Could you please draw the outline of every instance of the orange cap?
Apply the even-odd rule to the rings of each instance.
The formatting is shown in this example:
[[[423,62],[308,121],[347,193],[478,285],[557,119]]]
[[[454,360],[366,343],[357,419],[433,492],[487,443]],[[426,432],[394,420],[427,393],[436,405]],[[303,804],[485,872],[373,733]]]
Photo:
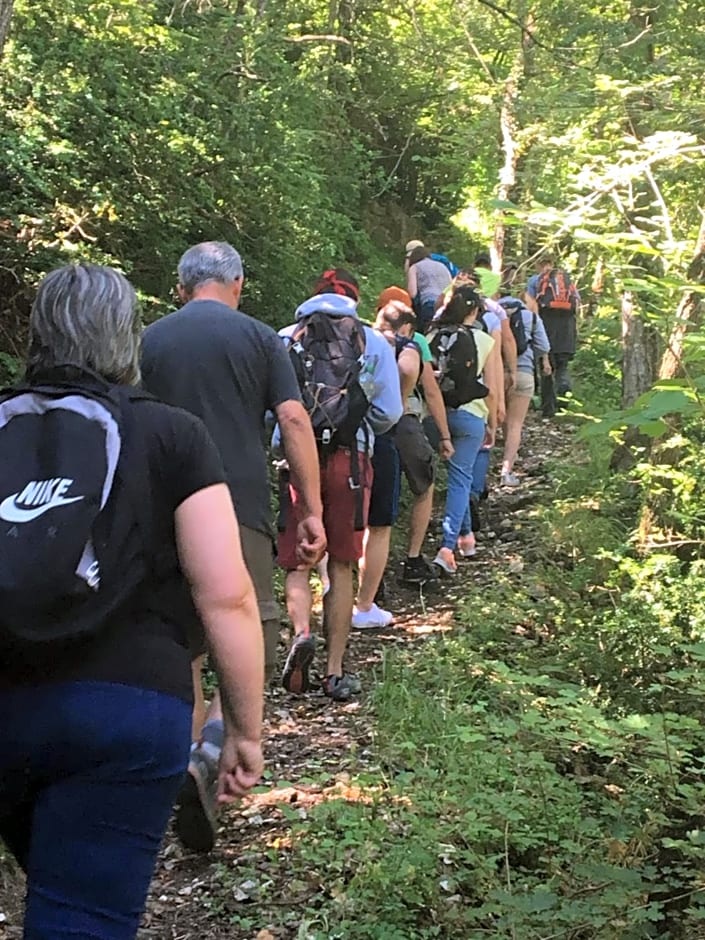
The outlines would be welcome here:
[[[390,286],[381,292],[378,298],[376,308],[377,311],[381,310],[387,304],[393,301],[397,301],[402,303],[409,307],[413,306],[409,293],[405,290],[397,286]]]

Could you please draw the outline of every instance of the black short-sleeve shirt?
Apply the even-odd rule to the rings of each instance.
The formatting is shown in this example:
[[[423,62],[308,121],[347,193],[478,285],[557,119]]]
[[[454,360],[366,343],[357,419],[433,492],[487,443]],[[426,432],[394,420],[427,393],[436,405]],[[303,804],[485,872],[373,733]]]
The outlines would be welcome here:
[[[0,686],[87,680],[115,682],[159,691],[192,701],[191,655],[185,629],[194,613],[177,560],[174,514],[179,505],[191,495],[214,484],[226,482],[219,454],[203,423],[193,415],[157,401],[139,399],[131,403],[147,454],[148,480],[143,492],[151,501],[151,515],[154,521],[154,548],[159,556],[159,568],[150,566],[142,586],[128,606],[111,616],[90,639],[49,647],[0,645]],[[132,471],[122,455],[118,467],[118,479]],[[135,526],[131,538],[140,539],[139,527]],[[143,461],[137,471],[145,469]],[[104,511],[110,511],[110,500]]]
[[[203,420],[221,455],[240,524],[268,534],[271,528],[270,492],[264,428],[265,415],[287,400],[300,400],[299,386],[286,349],[278,335],[268,326],[219,302],[211,300],[194,300],[148,327],[143,338],[142,373],[145,388],[164,401],[185,409]]]

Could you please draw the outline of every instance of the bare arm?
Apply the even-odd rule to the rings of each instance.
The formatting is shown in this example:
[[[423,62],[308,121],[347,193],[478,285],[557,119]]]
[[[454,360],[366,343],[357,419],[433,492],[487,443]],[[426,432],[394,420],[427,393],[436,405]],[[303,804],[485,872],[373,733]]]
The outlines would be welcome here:
[[[289,400],[278,405],[275,410],[280,429],[283,447],[290,470],[291,478],[299,498],[302,517],[297,529],[297,553],[302,567],[310,567],[316,564],[324,554],[326,546],[326,536],[323,528],[319,461],[315,438],[308,413],[299,401]]]
[[[448,445],[440,448],[443,459],[449,459],[453,452],[450,433],[447,420],[447,414],[441,391],[435,376],[431,362],[424,362],[422,371],[421,383],[427,408],[439,431],[442,445]]]
[[[489,410],[488,427],[493,431],[497,427],[499,407],[500,403],[504,401],[503,374],[497,331],[492,334],[494,341],[493,349],[490,351],[484,367],[483,376],[489,391],[486,401]]]
[[[225,484],[216,484],[195,493],[183,501],[175,513],[176,540],[182,567],[190,583],[194,602],[202,621],[219,677],[226,734],[219,772],[218,795],[223,802],[242,795],[259,780],[263,766],[260,741],[263,705],[264,661],[262,631],[254,588],[243,560],[237,522],[229,490]]]
[[[283,446],[290,469],[292,479],[298,492],[304,514],[321,516],[322,512],[320,489],[320,474],[317,448],[309,416],[300,401],[290,400],[278,405],[275,410],[280,429]]]
[[[418,379],[420,364],[420,354],[416,349],[406,345],[399,355],[397,362],[399,373],[402,402],[406,402],[414,390]]]
[[[494,345],[485,368],[485,373],[489,369],[492,376],[492,382],[496,403],[496,421],[497,425],[503,424],[506,414],[505,377],[502,355],[502,334],[501,329],[492,331],[491,335],[494,340]]]
[[[504,318],[501,322],[501,356],[504,364],[504,368],[509,372],[513,380],[512,385],[516,379],[517,361],[517,351],[516,342],[514,338],[508,318]]]
[[[411,265],[408,269],[407,274],[407,290],[413,302],[416,296],[418,288],[417,287],[417,282],[415,266]]]

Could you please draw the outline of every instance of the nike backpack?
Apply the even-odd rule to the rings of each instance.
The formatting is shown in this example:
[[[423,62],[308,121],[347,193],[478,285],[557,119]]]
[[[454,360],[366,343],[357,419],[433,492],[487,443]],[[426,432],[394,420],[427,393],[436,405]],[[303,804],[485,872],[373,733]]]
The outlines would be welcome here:
[[[111,613],[133,595],[144,579],[152,546],[151,504],[146,453],[134,421],[134,400],[150,397],[134,389],[109,385],[97,377],[84,384],[63,383],[60,372],[53,372],[47,382],[5,390],[0,395],[0,631],[6,638],[33,643],[72,640],[97,632]],[[129,473],[122,473],[128,449],[132,454]]]

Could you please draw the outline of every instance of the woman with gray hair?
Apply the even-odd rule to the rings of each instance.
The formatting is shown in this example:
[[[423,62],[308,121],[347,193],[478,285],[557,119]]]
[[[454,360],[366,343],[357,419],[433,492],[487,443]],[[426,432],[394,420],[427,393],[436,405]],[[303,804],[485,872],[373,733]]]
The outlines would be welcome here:
[[[134,289],[117,270],[80,263],[53,271],[41,282],[31,316],[27,373],[23,385],[0,396],[0,835],[27,873],[26,937],[75,936],[123,940],[135,937],[158,850],[190,753],[192,691],[189,647],[173,603],[184,570],[219,672],[226,727],[218,780],[218,799],[221,804],[242,796],[261,777],[262,639],[254,588],[243,564],[237,522],[218,453],[199,419],[137,391],[140,326]]]

